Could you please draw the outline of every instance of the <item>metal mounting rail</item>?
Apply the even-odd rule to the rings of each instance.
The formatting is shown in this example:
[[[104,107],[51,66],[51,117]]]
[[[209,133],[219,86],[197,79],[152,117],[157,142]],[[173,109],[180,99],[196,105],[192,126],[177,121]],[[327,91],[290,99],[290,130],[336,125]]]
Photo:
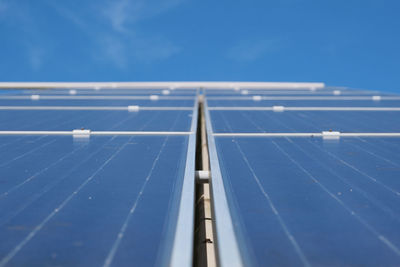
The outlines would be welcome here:
[[[154,101],[161,100],[193,100],[193,97],[189,96],[161,96],[157,95],[143,96],[142,95],[138,96],[134,96],[128,95],[129,96],[119,95],[0,95],[0,100],[31,100],[35,101],[42,100],[150,100]]]
[[[81,136],[91,135],[89,136],[95,135],[99,136],[110,135],[153,135],[151,136],[158,135],[189,135],[194,132],[188,131],[190,132],[173,131],[100,131],[78,130],[82,132],[77,132],[77,129],[72,131],[0,131],[0,135],[67,135],[78,136],[83,135]]]
[[[198,116],[198,99],[197,97],[193,110],[191,129],[189,136],[186,164],[182,188],[178,214],[176,225],[175,234],[171,253],[170,266],[184,267],[192,265],[193,261],[194,230],[194,217],[195,213],[194,209],[195,203],[195,173],[196,137],[196,132]]]
[[[244,101],[253,100],[259,101],[264,100],[286,100],[290,101],[295,100],[293,101],[300,100],[316,100],[321,101],[321,100],[325,101],[338,100],[370,100],[374,101],[387,100],[400,100],[400,96],[209,96],[207,100],[240,100]]]
[[[270,107],[210,107],[207,109],[214,111],[214,110],[223,111],[276,111],[278,107],[281,107],[281,111],[400,111],[400,107],[298,107],[277,106]]]
[[[350,133],[336,132],[332,132],[332,134],[328,131],[327,132],[311,133],[255,133],[213,133],[213,136],[218,137],[322,137],[332,135],[338,136],[343,137],[400,137],[400,133],[396,132],[390,133],[391,132],[381,133],[376,132],[372,133]]]
[[[176,111],[183,110],[192,110],[192,107],[163,107],[141,106],[0,106],[0,110],[117,110],[115,111],[122,110],[141,110],[158,111],[156,110],[164,111],[173,110],[171,111],[178,110]]]
[[[325,87],[325,83],[314,83],[292,82],[228,82],[230,81],[222,82],[176,82],[173,81],[169,82],[0,82],[0,88],[7,89],[13,88],[38,89],[72,89],[70,88],[79,89],[102,89],[100,88],[109,89],[157,89],[161,88],[180,89],[207,88],[226,89],[238,88],[255,89],[310,89],[308,88],[320,89]]]
[[[217,260],[220,266],[225,267],[243,266],[243,262],[234,228],[226,193],[225,187],[220,168],[213,132],[210,116],[207,105],[207,101],[205,101],[205,116],[207,132],[207,137],[209,152],[211,175],[211,195],[213,206],[214,223],[216,235]]]

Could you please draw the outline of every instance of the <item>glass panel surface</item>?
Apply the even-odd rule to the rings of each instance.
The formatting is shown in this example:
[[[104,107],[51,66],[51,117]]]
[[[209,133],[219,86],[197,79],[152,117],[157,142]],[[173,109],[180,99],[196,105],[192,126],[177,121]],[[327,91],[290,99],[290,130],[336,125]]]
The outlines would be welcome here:
[[[400,111],[286,111],[282,112],[266,111],[219,111],[210,111],[211,115],[214,132],[220,133],[231,132],[236,132],[240,133],[249,132],[301,132],[305,133],[326,131],[330,130],[344,132],[351,132],[356,133],[361,132],[400,132]]]
[[[151,266],[165,264],[165,252],[171,248],[171,231],[177,216],[177,199],[179,199],[186,162],[188,136],[160,136],[156,137],[134,136],[116,136],[81,138],[75,139],[70,136],[1,136],[0,166],[0,264],[7,264],[11,266],[101,266],[108,261],[113,266]]]
[[[324,140],[320,138],[239,138],[217,137],[216,142],[223,179],[234,220],[235,229],[243,252],[247,258],[246,265],[271,266],[297,266],[301,265],[330,266],[398,266],[400,262],[400,138],[341,138],[337,140]]]
[[[50,130],[69,131],[75,129],[89,129],[93,131],[189,131],[192,118],[192,111],[188,110],[181,110],[153,111],[139,110],[138,112],[120,111],[86,110],[82,111],[64,110],[0,110],[0,130]]]

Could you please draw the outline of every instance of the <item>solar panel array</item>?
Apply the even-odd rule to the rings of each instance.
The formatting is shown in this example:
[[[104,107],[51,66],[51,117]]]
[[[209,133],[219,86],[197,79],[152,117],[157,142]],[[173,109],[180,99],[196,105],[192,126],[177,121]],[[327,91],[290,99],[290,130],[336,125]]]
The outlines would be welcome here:
[[[319,90],[244,90],[207,90],[206,114],[210,149],[214,210],[220,263],[224,266],[254,265],[264,266],[395,266],[400,264],[400,129],[399,96],[368,91],[327,88]]]
[[[106,90],[74,90],[55,89],[51,90],[10,90],[0,95],[0,189],[0,266],[127,266],[178,265],[192,263],[194,181],[194,165],[195,131],[197,124],[197,90]]]
[[[313,86],[282,86],[271,87],[235,85],[215,88],[205,82],[204,88],[176,88],[168,86],[157,88],[105,88],[24,89],[0,90],[0,266],[152,266],[156,265],[189,266],[193,263],[196,135],[199,115],[205,117],[211,174],[210,181],[215,240],[218,265],[222,266],[373,265],[396,266],[400,261],[400,96],[371,91]],[[204,114],[198,114],[198,105],[204,105]]]

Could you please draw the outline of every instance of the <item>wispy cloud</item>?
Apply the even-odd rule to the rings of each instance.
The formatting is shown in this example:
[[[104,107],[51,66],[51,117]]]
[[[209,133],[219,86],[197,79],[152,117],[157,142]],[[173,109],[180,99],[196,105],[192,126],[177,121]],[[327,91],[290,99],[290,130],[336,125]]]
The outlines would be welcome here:
[[[254,61],[260,59],[269,54],[279,51],[283,44],[281,39],[264,39],[260,40],[249,40],[241,41],[236,44],[227,50],[227,57],[233,60],[238,61]]]
[[[19,39],[18,38],[19,43],[24,49],[22,54],[26,56],[26,61],[32,69],[36,71],[41,68],[46,57],[46,50],[51,50],[49,47],[49,43],[44,42],[38,26],[37,26],[33,15],[28,4],[24,3],[17,3],[13,1],[0,0],[0,20],[3,20],[4,25],[8,26],[18,33]]]
[[[109,0],[100,10],[100,14],[102,14],[105,18],[109,20],[114,30],[121,32],[125,32],[128,30],[128,26],[135,24],[144,20],[150,19],[163,13],[167,12],[173,8],[183,3],[185,0],[134,0],[136,1],[128,0],[121,0],[113,1]]]
[[[34,2],[24,1],[0,0],[0,21],[11,30],[20,34],[15,34],[16,41],[19,46],[25,49],[19,53],[26,56],[26,62],[34,70],[38,70],[47,64],[52,57],[51,52],[58,52],[54,49],[65,49],[66,44],[62,43],[68,41],[68,37],[75,38],[70,45],[78,47],[74,52],[88,57],[86,61],[94,60],[101,64],[106,64],[120,68],[124,68],[139,64],[148,64],[170,58],[180,52],[182,48],[162,33],[155,30],[144,29],[148,21],[168,12],[181,4],[185,0],[99,0],[80,5],[78,1],[56,1],[46,0],[40,3],[39,8]],[[62,39],[55,38],[53,29],[45,24],[47,19],[43,18],[43,14],[50,11],[56,11],[52,16],[58,16],[55,23],[60,23],[59,19],[64,20],[62,27],[63,35],[59,35]],[[62,50],[63,54],[68,53],[73,50]]]
[[[90,11],[85,13],[73,12],[67,7],[59,2],[51,4],[63,17],[75,25],[86,35],[90,38],[95,47],[94,58],[103,61],[107,61],[120,68],[124,68],[130,64],[140,62],[149,63],[160,60],[165,60],[179,52],[181,48],[163,35],[155,32],[149,33],[143,33],[141,30],[141,23],[168,11],[182,3],[182,0],[163,0],[165,1],[156,0],[142,1],[124,0],[106,1],[98,1],[96,5],[91,7]]]

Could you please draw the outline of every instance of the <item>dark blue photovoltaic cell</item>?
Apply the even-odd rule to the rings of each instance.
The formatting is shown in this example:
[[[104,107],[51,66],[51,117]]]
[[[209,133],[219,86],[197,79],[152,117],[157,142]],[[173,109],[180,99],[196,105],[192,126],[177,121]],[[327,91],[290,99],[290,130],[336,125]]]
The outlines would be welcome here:
[[[217,133],[230,132],[247,133],[258,132],[318,132],[330,130],[344,132],[400,132],[400,111],[286,111],[282,112],[266,111],[210,111],[212,120],[213,130]]]
[[[61,131],[77,129],[89,129],[93,131],[189,131],[192,118],[192,111],[188,110],[148,111],[144,110],[136,112],[123,111],[97,110],[71,111],[73,110],[0,110],[0,130],[54,130]]]
[[[208,99],[207,102],[209,107],[270,107],[274,106],[297,107],[400,107],[400,100],[383,100],[379,101],[367,100],[264,100],[260,101],[248,100],[218,100]]]
[[[70,136],[0,136],[0,237],[0,263],[9,266],[102,266],[107,260],[111,260],[111,266],[152,266],[165,264],[165,251],[170,249],[171,243],[169,236],[177,215],[176,199],[179,198],[185,167],[188,136],[160,136],[154,137],[124,136],[90,137],[90,139],[77,139]]]
[[[337,140],[324,140],[319,138],[239,138],[217,137],[216,142],[222,174],[241,248],[247,257],[246,265],[269,266],[400,266],[400,178],[400,138],[341,138]]]
[[[125,100],[95,99],[81,99],[83,100],[75,99],[42,99],[38,100],[24,99],[12,99],[12,100],[0,98],[0,106],[119,106],[126,107],[131,105],[135,105],[149,107],[193,107],[195,99],[169,100],[171,99],[165,100],[166,99],[152,100],[130,99]]]

